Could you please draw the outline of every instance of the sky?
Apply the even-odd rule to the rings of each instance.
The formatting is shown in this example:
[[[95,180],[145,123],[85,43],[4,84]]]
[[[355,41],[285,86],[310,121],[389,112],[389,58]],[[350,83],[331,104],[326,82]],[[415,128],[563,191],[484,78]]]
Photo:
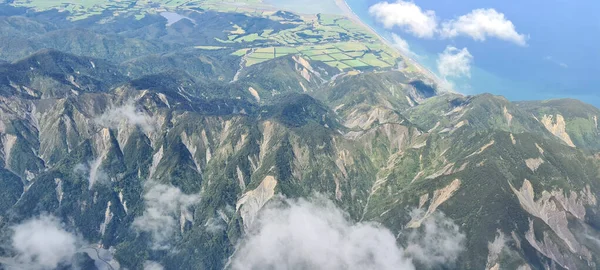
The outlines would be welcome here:
[[[448,87],[463,94],[491,93],[505,96],[511,100],[533,100],[569,97],[578,99],[600,107],[600,93],[597,89],[600,84],[600,52],[597,48],[600,43],[600,19],[593,13],[600,9],[600,2],[591,0],[572,1],[568,0],[503,0],[417,0],[411,1],[347,0],[348,4],[359,17],[388,39],[395,42],[415,59],[436,73],[448,83]]]

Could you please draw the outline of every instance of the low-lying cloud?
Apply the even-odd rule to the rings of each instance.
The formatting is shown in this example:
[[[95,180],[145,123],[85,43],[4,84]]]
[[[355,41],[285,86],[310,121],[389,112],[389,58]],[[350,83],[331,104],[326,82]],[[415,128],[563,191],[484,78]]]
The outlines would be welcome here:
[[[162,270],[165,268],[162,265],[156,262],[152,261],[145,261],[143,265],[143,269],[146,270]]]
[[[457,91],[455,84],[457,80],[471,77],[471,66],[473,61],[473,57],[470,53],[467,48],[459,49],[452,46],[447,46],[445,50],[438,55],[437,64],[438,73],[441,77],[439,88],[443,90],[452,92]]]
[[[408,239],[405,251],[409,256],[428,268],[443,265],[452,264],[464,249],[466,236],[460,232],[459,228],[452,220],[447,218],[442,212],[435,212],[424,221],[420,229],[402,233],[408,234]],[[410,215],[422,215],[422,210],[415,210]]]
[[[504,234],[500,231],[498,231],[494,240],[494,241],[488,243],[488,256],[486,265],[486,269],[490,269],[494,267],[498,262],[498,260],[502,251],[505,247],[507,242],[507,240]]]
[[[14,265],[7,265],[9,270],[12,266],[15,269],[53,269],[61,265],[70,264],[79,247],[81,247],[81,243],[77,236],[67,231],[56,217],[44,215],[39,217],[28,220],[12,227],[13,232],[12,239],[12,246],[17,255],[14,259]]]
[[[467,48],[459,49],[455,47],[451,46],[447,46],[445,50],[438,56],[437,65],[438,71],[444,79],[449,78],[471,77],[471,65],[473,61],[473,57],[470,53]]]
[[[183,214],[188,213],[189,208],[200,201],[200,196],[195,194],[188,195],[184,193],[178,188],[170,185],[158,184],[153,183],[149,185],[150,187],[144,197],[145,204],[146,208],[142,216],[136,217],[132,225],[134,229],[143,232],[147,232],[151,234],[153,240],[153,244],[152,248],[156,250],[161,250],[168,249],[172,238],[175,234],[180,226],[178,218]]]
[[[514,43],[521,46],[527,46],[527,37],[523,34],[518,33],[514,24],[506,18],[504,14],[499,12],[494,9],[476,9],[465,15],[461,16],[456,19],[448,21],[442,24],[441,32],[441,36],[445,38],[453,38],[459,36],[466,36],[478,41],[484,41],[489,37],[495,38]]]
[[[98,158],[91,161],[86,164],[81,163],[76,165],[73,170],[77,174],[85,175],[88,179],[88,188],[91,190],[95,185],[100,184],[106,184],[110,182],[110,178],[102,168],[102,158]]]
[[[398,35],[396,34],[392,34],[392,41],[393,45],[403,53],[409,56],[413,56],[411,57],[418,56],[413,52],[412,52],[409,45],[406,40],[405,40]]]
[[[380,23],[387,29],[392,29],[395,27],[402,29],[418,37],[425,38],[430,38],[434,36],[438,27],[436,16],[434,11],[428,10],[424,11],[413,2],[399,0],[395,3],[381,2],[374,5],[369,8],[369,13]]]
[[[223,219],[219,218],[211,218],[204,224],[206,231],[207,231],[211,233],[217,233],[221,232],[225,230],[227,225]]]
[[[449,264],[454,262],[463,248],[464,235],[458,233],[458,227],[441,215],[434,215],[431,221],[426,221],[423,231],[409,232],[415,235],[409,238],[411,242],[406,249],[398,245],[396,238],[391,231],[377,223],[354,223],[349,219],[347,214],[338,208],[329,200],[318,197],[310,200],[300,199],[296,200],[288,199],[283,200],[284,205],[268,206],[262,212],[238,247],[230,263],[233,270],[250,269],[350,269],[415,270],[414,260],[420,260],[424,265],[429,258],[424,258],[428,251],[436,264]],[[441,243],[442,247],[436,248]]]
[[[123,106],[111,109],[103,113],[102,115],[95,119],[98,124],[105,127],[114,128],[118,128],[121,124],[134,125],[140,127],[143,131],[147,133],[155,131],[157,128],[155,119],[145,112],[136,108],[133,102],[126,102]]]

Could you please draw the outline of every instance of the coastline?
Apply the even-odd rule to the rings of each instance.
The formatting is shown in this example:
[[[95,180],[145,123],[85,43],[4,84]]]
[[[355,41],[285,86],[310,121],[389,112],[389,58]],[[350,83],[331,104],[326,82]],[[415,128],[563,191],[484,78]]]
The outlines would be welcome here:
[[[334,0],[336,4],[342,11],[344,15],[350,19],[350,20],[366,29],[374,35],[379,38],[381,42],[399,52],[401,56],[411,64],[416,67],[417,70],[432,79],[436,84],[441,84],[442,80],[432,71],[427,68],[411,57],[407,55],[400,50],[395,47],[390,41],[386,39],[382,36],[374,29],[369,25],[361,20],[361,19],[352,9],[345,0]]]

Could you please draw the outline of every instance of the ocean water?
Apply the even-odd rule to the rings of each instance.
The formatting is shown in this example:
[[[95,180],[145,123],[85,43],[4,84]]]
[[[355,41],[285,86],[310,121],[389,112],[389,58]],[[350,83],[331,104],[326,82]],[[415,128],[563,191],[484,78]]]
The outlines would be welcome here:
[[[436,57],[448,44],[460,48],[467,47],[474,58],[474,65],[471,71],[471,77],[456,85],[456,89],[465,94],[474,94],[487,92],[504,96],[511,100],[537,100],[569,97],[576,98],[600,107],[600,49],[600,22],[594,12],[600,10],[600,1],[590,0],[571,1],[567,0],[508,0],[504,1],[486,0],[413,0],[424,9],[434,10],[439,19],[451,19],[468,13],[476,8],[493,8],[502,13],[515,24],[518,32],[529,35],[528,46],[523,47],[504,41],[489,39],[484,42],[478,42],[465,38],[449,40],[415,38],[397,29],[392,30],[408,42],[412,50],[420,56],[416,60],[436,73]],[[391,32],[377,25],[368,12],[368,7],[382,0],[345,0],[348,4],[361,19],[385,37],[389,37]]]

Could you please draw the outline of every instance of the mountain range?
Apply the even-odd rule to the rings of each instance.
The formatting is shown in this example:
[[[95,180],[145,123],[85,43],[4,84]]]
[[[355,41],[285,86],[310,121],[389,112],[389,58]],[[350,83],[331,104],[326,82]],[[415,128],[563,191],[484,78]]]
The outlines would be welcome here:
[[[600,194],[600,109],[573,99],[517,102],[489,94],[470,96],[440,91],[432,78],[412,70],[393,68],[342,69],[299,55],[287,55],[245,66],[246,56],[233,54],[243,45],[211,49],[194,48],[199,44],[219,46],[215,38],[226,39],[222,28],[237,24],[247,32],[289,29],[289,23],[245,14],[205,10],[187,10],[187,18],[169,26],[159,14],[141,18],[103,14],[72,22],[61,12],[0,7],[0,130],[0,222],[2,266],[7,269],[497,269],[595,269],[600,267],[600,216],[597,199]]]

